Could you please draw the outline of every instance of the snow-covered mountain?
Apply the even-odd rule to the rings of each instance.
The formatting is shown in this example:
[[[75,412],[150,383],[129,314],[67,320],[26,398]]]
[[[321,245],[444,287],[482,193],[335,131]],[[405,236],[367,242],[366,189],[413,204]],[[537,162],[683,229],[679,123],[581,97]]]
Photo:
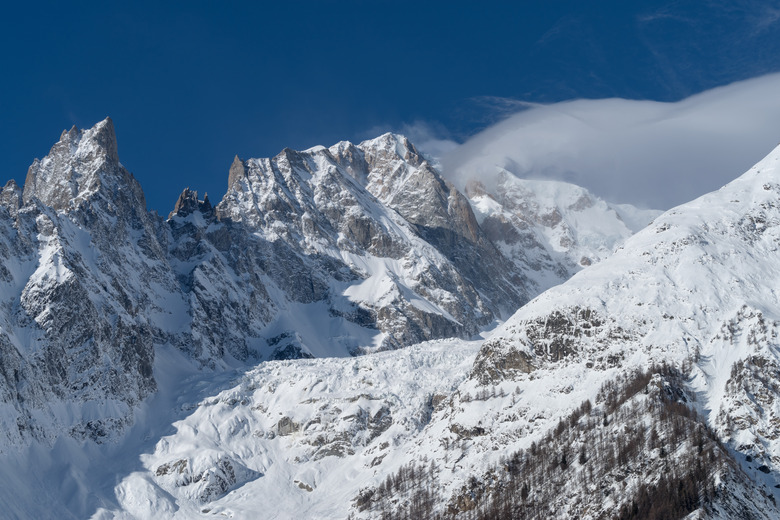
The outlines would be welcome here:
[[[2,352],[2,450],[38,442],[50,445],[62,435],[99,442],[113,439],[133,422],[133,409],[156,390],[155,350],[167,346],[183,352],[197,365],[213,369],[253,360],[351,354],[402,346],[437,337],[469,337],[529,299],[522,277],[512,275],[509,264],[483,235],[465,198],[439,176],[405,139],[390,134],[356,147],[347,143],[301,153],[286,150],[274,159],[235,161],[230,171],[230,190],[217,208],[186,189],[167,222],[147,211],[141,187],[119,161],[113,124],[109,118],[90,129],[64,132],[47,157],[32,164],[22,190],[12,180],[2,191],[2,267],[0,348]]]
[[[134,421],[138,406],[156,392],[160,376],[155,373],[157,350],[171,348],[196,365],[214,371],[271,358],[341,356],[399,347],[434,338],[469,337],[509,314],[537,293],[534,283],[515,270],[481,228],[469,203],[405,138],[390,133],[356,146],[346,142],[299,152],[285,150],[273,159],[236,159],[229,171],[229,191],[217,206],[185,189],[167,220],[147,211],[142,188],[120,162],[113,124],[109,118],[90,129],[64,131],[46,158],[32,163],[22,189],[11,180],[0,193],[0,276],[0,340],[2,451],[37,444],[51,447],[61,436],[98,443],[115,441]]]
[[[32,164],[23,188],[10,181],[0,194],[0,450],[0,515],[12,518],[258,518],[403,518],[776,518],[780,486],[780,432],[777,272],[780,219],[780,148],[725,188],[662,214],[609,204],[580,188],[565,183],[521,180],[504,173],[494,182],[470,182],[464,196],[404,137],[390,134],[355,145],[345,142],[265,159],[235,159],[229,171],[228,192],[218,205],[185,189],[166,220],[146,210],[141,187],[119,161],[112,122],[107,119],[91,129],[66,131],[47,157]],[[491,333],[486,327],[517,310]]]
[[[249,519],[269,497],[274,506],[263,510],[266,518],[285,518],[294,514],[324,518],[394,518],[407,516],[433,518],[776,518],[778,514],[778,300],[776,294],[780,214],[780,147],[740,178],[715,192],[663,214],[648,228],[629,238],[618,252],[530,301],[485,341],[445,340],[355,359],[269,362],[246,374],[218,394],[184,406],[186,416],[142,457],[143,468],[128,475],[117,487],[117,504],[100,510],[108,518],[126,514],[183,518],[218,515]]]
[[[466,185],[466,191],[481,227],[506,257],[513,261],[516,271],[523,274],[533,285],[536,294],[566,280],[583,268],[608,257],[625,239],[651,223],[662,212],[653,210],[642,210],[630,205],[610,204],[581,187],[561,181],[522,179],[501,168],[497,168],[495,174],[483,175],[472,172]],[[469,176],[469,170],[465,167],[459,174]]]
[[[688,403],[699,413],[704,423],[740,462],[741,470],[758,484],[757,501],[767,501],[774,506],[780,485],[778,447],[778,361],[780,353],[777,334],[780,305],[774,287],[778,285],[780,229],[780,147],[745,174],[723,188],[661,215],[651,226],[629,238],[615,254],[544,293],[518,311],[477,354],[471,378],[476,386],[510,381],[529,382],[545,390],[546,415],[555,417],[556,410],[571,409],[571,403],[594,398],[593,390],[615,378],[615,374],[667,363],[681,369]],[[591,384],[581,383],[586,375]],[[487,421],[490,414],[477,420]],[[777,517],[776,508],[769,516]]]
[[[119,162],[113,125],[109,119],[89,130],[64,132],[47,157],[31,165],[22,192],[11,180],[3,190],[3,206],[0,210],[2,254],[1,264],[0,363],[0,391],[3,452],[34,442],[50,444],[60,435],[100,442],[133,422],[133,408],[156,390],[153,372],[155,345],[171,343],[170,325],[184,309],[177,281],[168,267],[167,246],[158,221],[146,211],[142,188]]]
[[[272,299],[280,309],[268,332],[288,350],[314,356],[335,355],[398,347],[437,337],[470,336],[495,320],[508,315],[531,296],[522,277],[513,274],[509,264],[481,230],[466,199],[418,154],[414,146],[401,136],[388,134],[356,146],[349,143],[297,152],[288,149],[272,159],[235,160],[230,172],[228,193],[216,208],[216,220],[188,221],[214,246],[225,242],[219,234],[228,233],[236,255],[258,250],[259,254],[249,265],[261,266],[278,292]],[[322,338],[323,322],[304,323],[301,314],[320,315],[327,311],[330,333]],[[242,260],[234,255],[226,260],[229,265],[242,264]],[[301,305],[320,306],[308,313]]]

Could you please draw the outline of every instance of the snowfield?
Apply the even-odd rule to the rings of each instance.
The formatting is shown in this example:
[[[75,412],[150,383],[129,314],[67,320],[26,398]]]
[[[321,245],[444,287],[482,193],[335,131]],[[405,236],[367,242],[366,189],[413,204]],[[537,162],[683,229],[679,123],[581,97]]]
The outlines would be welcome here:
[[[430,421],[434,396],[448,396],[466,377],[480,343],[455,340],[440,340],[396,351],[349,359],[323,359],[267,362],[240,377],[232,387],[206,399],[182,405],[194,408],[187,417],[173,424],[177,432],[159,439],[152,452],[140,456],[145,470],[131,474],[116,487],[121,509],[143,518],[189,518],[212,515],[227,515],[233,518],[256,518],[261,509],[265,518],[346,518],[351,501],[361,487],[378,484],[385,472],[409,460],[402,447],[413,444]],[[100,510],[96,518],[122,517],[120,511]]]

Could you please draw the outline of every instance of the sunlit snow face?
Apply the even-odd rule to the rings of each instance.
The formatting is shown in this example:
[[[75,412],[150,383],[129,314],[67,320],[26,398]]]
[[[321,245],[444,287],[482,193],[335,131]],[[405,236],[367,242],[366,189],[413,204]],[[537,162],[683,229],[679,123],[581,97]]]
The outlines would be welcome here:
[[[444,171],[461,186],[472,177],[481,178],[488,183],[497,168],[504,168],[521,177],[565,180],[588,188],[596,194],[613,201],[663,209],[679,204],[719,187],[734,178],[777,145],[780,133],[780,74],[774,74],[711,90],[676,103],[666,103],[618,99],[578,100],[547,105],[534,105],[475,136],[459,147],[442,156]]]

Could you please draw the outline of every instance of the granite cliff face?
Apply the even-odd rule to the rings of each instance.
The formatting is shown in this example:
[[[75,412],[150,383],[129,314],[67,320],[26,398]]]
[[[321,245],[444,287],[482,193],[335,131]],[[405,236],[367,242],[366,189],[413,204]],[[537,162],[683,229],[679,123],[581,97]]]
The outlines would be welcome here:
[[[190,191],[183,193],[170,219],[172,261],[193,308],[192,325],[209,358],[222,356],[209,345],[222,344],[234,358],[244,359],[253,351],[263,357],[286,358],[352,354],[398,347],[433,338],[471,335],[529,299],[521,278],[511,275],[508,262],[481,233],[468,202],[416,153],[409,154],[402,146],[414,147],[404,139],[390,134],[357,146],[343,142],[329,149],[321,147],[301,152],[287,149],[272,159],[235,159],[230,169],[228,192],[214,210]],[[392,197],[379,198],[379,184],[392,189],[394,197],[407,203],[414,200],[415,214],[404,215],[402,203],[394,203]],[[215,329],[219,337],[202,343]],[[332,332],[322,339],[323,327]]]

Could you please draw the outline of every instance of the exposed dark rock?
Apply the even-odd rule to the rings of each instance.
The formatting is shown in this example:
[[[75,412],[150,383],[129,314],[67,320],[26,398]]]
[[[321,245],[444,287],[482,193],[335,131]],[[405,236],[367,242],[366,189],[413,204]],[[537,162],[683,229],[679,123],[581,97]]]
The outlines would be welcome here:
[[[487,341],[480,350],[475,359],[471,374],[472,378],[477,379],[481,384],[486,385],[512,378],[516,374],[533,372],[534,367],[531,363],[531,357],[525,352],[512,346],[507,347],[502,340]]]
[[[289,435],[296,432],[300,430],[300,424],[299,424],[288,417],[282,417],[278,422],[276,426],[276,430],[277,435],[282,436]]]
[[[233,187],[235,183],[243,179],[246,175],[246,168],[244,163],[236,154],[229,170],[228,185],[229,189]]]

